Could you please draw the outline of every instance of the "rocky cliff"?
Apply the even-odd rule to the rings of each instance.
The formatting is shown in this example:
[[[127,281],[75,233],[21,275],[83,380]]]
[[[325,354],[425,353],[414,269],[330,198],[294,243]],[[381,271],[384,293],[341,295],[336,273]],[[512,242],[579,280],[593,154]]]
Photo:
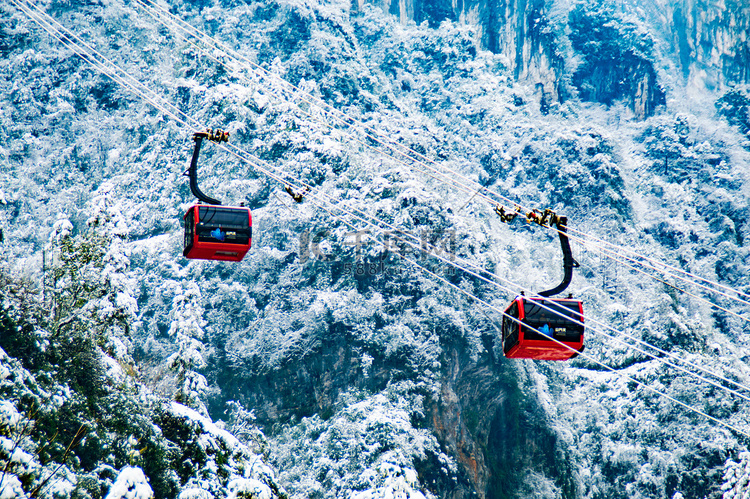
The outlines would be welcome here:
[[[712,90],[721,91],[732,85],[750,82],[750,5],[742,1],[710,2],[703,0],[678,0],[665,5],[662,21],[666,21],[669,45],[685,78],[702,87]]]
[[[538,100],[543,108],[577,95],[583,100],[611,105],[615,101],[623,100],[640,119],[652,115],[658,106],[665,104],[665,82],[661,81],[657,69],[668,63],[680,67],[683,83],[669,80],[670,84],[694,83],[710,90],[723,90],[729,85],[750,81],[750,39],[748,31],[750,8],[741,1],[713,2],[697,0],[667,0],[641,5],[634,2],[564,2],[557,0],[470,0],[463,1],[371,0],[377,5],[406,22],[410,20],[435,26],[444,20],[464,22],[476,27],[478,44],[483,48],[502,55],[516,79],[536,87]],[[659,50],[654,50],[654,40],[659,41]],[[364,0],[356,4],[361,9]]]
[[[712,101],[697,114],[670,114],[661,84],[684,100],[675,82],[685,77],[668,65],[671,21],[655,7],[635,17],[628,4],[516,2],[383,4],[396,18],[365,2],[275,0],[171,1],[172,13],[236,48],[274,76],[265,76],[220,52],[187,42],[137,4],[115,1],[80,5],[53,0],[49,11],[155,92],[208,127],[228,129],[232,143],[257,159],[247,164],[211,144],[201,154],[201,186],[231,204],[245,203],[253,212],[253,249],[240,264],[183,259],[181,217],[194,201],[182,173],[192,153],[191,130],[161,114],[129,89],[117,86],[9,6],[0,6],[0,109],[1,160],[0,221],[6,236],[0,264],[40,281],[50,232],[62,224],[79,238],[99,209],[116,219],[119,245],[131,264],[121,271],[134,284],[111,299],[135,304],[128,339],[135,375],[154,392],[171,397],[180,378],[166,368],[187,343],[206,361],[194,389],[214,420],[222,419],[276,470],[274,481],[294,498],[541,498],[720,497],[723,469],[745,449],[742,435],[720,426],[750,420],[750,405],[620,342],[626,334],[746,383],[748,324],[735,317],[747,310],[727,297],[710,298],[735,316],[700,302],[704,289],[681,295],[672,280],[654,281],[603,254],[595,244],[573,243],[574,257],[581,263],[570,289],[583,300],[588,324],[585,353],[631,378],[625,379],[582,356],[566,364],[508,360],[497,353],[500,313],[467,298],[459,288],[501,308],[520,290],[547,289],[561,277],[560,247],[555,235],[521,221],[506,225],[472,188],[466,191],[381,146],[371,131],[345,126],[311,104],[310,94],[436,163],[450,167],[514,202],[552,209],[569,217],[571,227],[744,291],[750,290],[747,155],[734,124],[748,132],[748,95],[732,92],[719,102],[720,119]],[[419,241],[440,241],[444,249],[513,283],[502,289],[387,237],[395,235],[384,222]],[[163,475],[174,485],[153,490],[157,497],[175,497],[204,466],[204,455],[188,461],[176,452],[168,470],[144,470],[153,485]],[[160,413],[158,444],[204,442],[173,419],[203,421]],[[311,185],[300,204],[262,166]],[[208,496],[226,498],[229,475],[222,470]],[[70,469],[83,478],[108,454],[97,447],[96,459]],[[712,421],[673,402],[684,401],[710,413]],[[381,218],[377,231],[353,212]],[[191,321],[184,320],[187,290],[193,298]],[[672,397],[671,401],[645,389],[654,386]],[[299,87],[283,91],[278,76]],[[415,259],[434,274],[419,269],[403,258]],[[113,466],[125,465],[125,446]],[[107,436],[115,445],[127,434]]]

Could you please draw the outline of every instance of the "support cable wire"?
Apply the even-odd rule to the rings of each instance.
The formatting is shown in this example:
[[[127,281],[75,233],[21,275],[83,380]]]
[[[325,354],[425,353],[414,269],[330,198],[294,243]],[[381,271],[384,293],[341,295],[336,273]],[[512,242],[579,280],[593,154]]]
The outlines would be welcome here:
[[[512,286],[517,290],[522,289],[520,285],[491,273],[468,262],[464,266],[444,257],[439,254],[440,249],[423,241],[412,242],[396,235],[394,239],[405,244],[418,251],[426,251],[430,255],[453,267],[511,294],[517,294],[517,291],[479,274],[481,272],[502,280]],[[588,329],[602,335],[665,365],[676,369],[738,397],[750,401],[750,396],[746,395],[655,355],[623,340],[619,337],[607,333],[602,329],[587,325]],[[593,318],[588,318],[589,323],[598,324],[618,334],[654,350],[679,362],[683,362],[723,381],[748,391],[750,388],[688,361],[626,333]],[[400,231],[386,222],[367,215],[358,210],[350,211],[340,207],[331,200],[331,196],[321,193],[325,197],[329,198],[328,203],[345,213],[370,226],[382,233],[383,229],[372,222],[374,220],[393,229],[391,235],[395,232],[417,239],[416,237]],[[565,318],[575,324],[585,326],[582,322],[568,316],[542,302],[535,305],[553,314]],[[533,297],[546,298],[538,293],[532,293]],[[378,243],[387,247],[386,243],[376,240]],[[549,335],[543,334],[550,339],[554,339]]]
[[[248,153],[246,153],[240,149],[233,146],[231,147],[235,150],[229,151],[234,155],[240,159],[253,165],[271,177],[278,181],[287,185],[289,181],[277,176],[276,176],[267,170],[257,165],[257,161],[253,160],[252,157],[248,158]],[[655,347],[647,343],[640,340],[608,326],[606,324],[600,323],[609,329],[617,332],[621,335],[625,336],[633,340],[643,344],[651,348],[659,350]],[[498,285],[490,280],[471,271],[465,267],[455,265],[455,263],[445,262],[455,266],[460,269],[477,277],[491,284]],[[607,333],[602,333],[605,337],[611,338],[624,344],[631,347],[633,346],[619,339],[606,334]],[[473,266],[480,271],[491,275],[497,278],[502,279],[500,277],[490,273],[480,268]],[[696,366],[700,369],[721,379],[722,377],[711,372]],[[723,377],[723,380],[728,382],[742,387],[743,388],[748,389],[743,386],[733,382]],[[403,233],[390,224],[385,223],[388,227],[398,232]],[[670,354],[666,354],[678,360],[685,362],[684,360]],[[135,91],[138,92],[136,89],[129,85],[125,82],[121,82]],[[516,284],[506,280],[510,284],[520,289],[520,287]],[[303,183],[303,186],[309,189],[312,187]],[[590,322],[598,323],[599,322],[593,319],[589,319]],[[141,94],[143,98],[148,100],[147,96]],[[420,249],[414,245],[409,244],[416,249]],[[153,101],[149,101],[154,105],[157,105]],[[513,291],[507,289],[509,288],[504,288],[512,293]],[[668,364],[675,367],[680,368],[672,364]],[[699,379],[705,380],[705,378],[699,377]],[[184,113],[180,113],[178,109],[177,111],[184,116]],[[596,331],[596,328],[589,328]],[[420,240],[418,244],[423,244]],[[656,358],[652,354],[651,357]],[[371,225],[375,226],[374,224],[370,223]],[[555,311],[549,310],[553,313]],[[648,353],[642,352],[648,355]],[[661,351],[665,354],[666,352]],[[711,383],[710,381],[707,382]],[[688,372],[690,371],[685,371]]]
[[[103,56],[73,33],[35,6],[31,6],[39,15],[35,15],[22,0],[9,0],[51,35],[73,51],[84,60],[92,65],[103,73],[122,85],[130,89],[154,107],[180,124],[195,132],[206,129],[200,123],[168,102],[126,72],[119,68],[115,63]],[[283,177],[261,168],[263,173],[285,185],[288,183]],[[238,149],[232,145],[219,145],[221,149],[228,150],[241,159],[236,152],[230,149]],[[84,51],[76,41],[77,40],[102,60],[98,60],[93,54]],[[52,25],[49,21],[57,25],[59,29]],[[107,65],[100,61],[106,61]],[[121,76],[118,72],[126,76]]]
[[[392,237],[396,240],[405,244],[418,251],[423,251],[447,264],[503,291],[516,295],[521,286],[462,259],[463,265],[440,255],[440,249],[396,228],[389,223],[368,215],[356,209],[350,211],[340,207],[336,203],[336,208],[381,232],[381,236],[383,228],[375,224],[373,220],[391,229],[391,234],[402,234],[416,241],[412,242],[399,236]],[[718,383],[701,375],[688,370],[667,360],[658,357],[654,354],[639,348],[621,339],[623,336],[637,343],[654,350],[661,354],[688,365],[727,383],[750,392],[750,388],[668,352],[593,318],[589,318],[587,322],[599,325],[614,332],[617,336],[606,333],[603,329],[586,325],[589,329],[668,366],[674,368],[736,396],[750,401],[750,397]],[[539,307],[555,315],[565,318],[578,325],[584,326],[583,322],[571,318],[557,310],[542,303],[536,303]],[[479,273],[486,274],[502,281],[515,288],[515,290],[485,276]],[[334,205],[332,197],[324,193],[320,193],[329,199],[327,203]],[[532,293],[533,297],[546,298],[538,293]]]
[[[139,81],[121,69],[112,61],[101,54],[34,4],[30,6],[22,0],[10,0],[13,4],[52,36],[69,48],[81,58],[112,79],[135,92],[155,108],[178,122],[186,123],[178,115],[185,115],[179,109],[167,102],[161,97]],[[194,131],[200,131],[195,127],[190,127]],[[86,47],[88,51],[84,50],[82,46]]]
[[[172,26],[176,26],[238,63],[243,67],[268,80],[275,80],[290,93],[303,96],[300,100],[316,107],[342,124],[350,128],[355,126],[364,131],[367,138],[379,144],[392,150],[405,158],[415,161],[414,155],[428,161],[432,162],[420,153],[401,144],[392,141],[389,137],[330,105],[323,100],[312,95],[308,92],[260,66],[222,42],[218,41],[206,33],[176,16],[152,0],[132,0],[151,12],[152,17],[159,19],[169,19]],[[434,168],[422,163],[423,166],[431,169],[436,173],[447,176]],[[475,189],[461,185],[467,192],[473,193]],[[328,128],[333,128],[330,124],[324,123]],[[402,151],[395,148],[405,149],[408,153]],[[440,168],[446,169],[438,164],[435,165]],[[214,58],[216,62],[222,63]]]
[[[288,180],[285,180],[280,177],[275,176],[275,175],[263,168],[255,162],[250,158],[246,157],[248,153],[245,153],[237,148],[233,148],[236,150],[230,151],[239,159],[243,160],[252,164],[265,173],[276,180],[282,183],[287,184],[288,184]],[[456,267],[477,277],[489,283],[497,285],[497,284],[475,273],[468,270],[467,268],[459,266],[456,266]],[[617,332],[619,333],[634,340],[639,342],[652,348],[656,348],[647,343],[637,339],[629,336],[622,332]],[[605,333],[603,333],[606,337],[614,339],[626,345],[627,346],[632,346],[623,341],[618,338],[615,338]],[[125,82],[121,80],[120,80],[122,84],[128,86],[133,90],[139,93],[137,89],[131,86]],[[156,106],[157,104],[155,103],[146,96],[141,93],[142,98],[143,97],[151,103]],[[385,224],[394,230],[398,231],[399,230],[389,224]],[[516,287],[519,288],[521,287],[509,281],[508,282]],[[303,185],[309,189],[312,187],[308,185],[303,183]],[[719,376],[709,371],[706,371],[713,375],[718,377]],[[728,380],[724,378],[724,380],[734,384],[737,384],[730,381],[732,380]],[[615,329],[605,325],[605,327],[609,327],[608,328],[616,331]],[[488,272],[481,269],[478,269],[483,272],[488,273]],[[597,322],[597,321],[590,319],[588,319],[592,322]],[[704,379],[706,378],[699,377],[699,379]],[[593,329],[596,331],[594,327],[589,329]],[[674,357],[680,360],[683,360],[676,357]],[[553,313],[555,311],[549,310]],[[498,278],[500,277],[498,276],[494,276]],[[512,292],[512,289],[508,291]],[[185,114],[180,112],[180,114]],[[646,355],[650,355],[648,354],[646,353]],[[710,381],[707,382],[711,383]],[[237,151],[239,150],[240,152]],[[507,289],[509,288],[504,288]],[[671,365],[673,364],[668,364]]]
[[[623,259],[644,267],[666,275],[666,277],[672,277],[677,280],[696,286],[709,292],[717,294],[738,302],[742,304],[750,306],[750,302],[724,292],[685,278],[680,275],[667,271],[661,270],[654,265],[645,263],[627,255],[607,247],[607,245],[617,247],[608,243],[604,244],[598,243],[588,239],[569,234],[568,237],[590,248],[598,249],[598,254],[602,255],[621,263]],[[642,270],[636,270],[658,281],[663,282],[657,277]],[[691,295],[697,298],[713,305],[713,303],[702,297]],[[655,264],[667,265],[661,262],[650,260]],[[728,312],[746,320],[744,317],[732,312]],[[688,292],[674,286],[673,287],[686,293]],[[570,232],[579,232],[571,228]],[[639,255],[637,255],[642,258],[647,258]]]
[[[500,309],[460,287],[405,256],[399,255],[403,260],[408,262],[426,274],[443,282],[473,300],[499,313],[503,316],[510,319],[518,324],[522,324],[538,334],[542,335],[564,347],[575,352],[580,356],[600,366],[614,374],[678,405],[689,411],[702,416],[742,436],[750,437],[750,433],[740,429],[734,425],[723,421],[683,402],[647,384],[617,370],[588,354],[577,350],[535,328],[523,323],[518,319],[507,314]],[[317,203],[317,196],[311,196],[311,201],[323,209],[343,223],[356,230],[356,227],[321,205]],[[385,246],[387,251],[387,245],[380,243]]]
[[[497,201],[486,194],[489,194],[511,204],[533,211],[530,207],[521,205],[510,199],[481,185],[458,172],[437,163],[420,153],[408,147],[393,141],[386,135],[326,103],[248,59],[225,44],[218,41],[206,33],[169,12],[152,0],[133,0],[143,7],[154,17],[168,28],[164,19],[168,19],[172,26],[181,29],[250,70],[255,74],[263,75],[268,79],[274,79],[295,93],[306,95],[309,99],[300,99],[322,110],[326,115],[330,115],[340,123],[350,127],[357,127],[365,132],[366,137],[379,144],[437,174],[449,180],[441,180],[428,172],[427,175],[434,179],[458,188],[474,197],[478,196],[495,205]],[[749,297],[750,295],[741,291],[698,276],[665,263],[657,261],[628,249],[607,242],[578,230],[570,229],[583,237],[588,237],[616,248],[621,249],[644,259],[664,266],[675,271],[733,293]],[[670,273],[669,276],[676,278],[749,305],[750,302],[720,292]],[[365,146],[389,157],[406,166],[410,166],[397,158],[375,148],[348,134],[352,138]],[[469,183],[457,182],[446,174],[426,164],[427,161]],[[317,119],[296,104],[302,113],[313,119]],[[212,59],[220,64],[227,65],[209,53]],[[326,126],[333,129],[332,125],[322,122]],[[643,272],[648,276],[658,280],[650,274]],[[560,232],[557,228],[545,227]],[[271,92],[278,99],[282,98]],[[197,45],[192,45],[201,50]]]
[[[221,52],[230,59],[255,75],[260,79],[268,79],[270,75],[291,88],[283,89],[289,97],[280,96],[272,90],[268,94],[282,103],[294,105],[301,114],[323,126],[346,136],[353,141],[370,150],[391,159],[407,168],[414,169],[414,165],[410,165],[405,160],[389,154],[347,131],[335,127],[328,122],[315,116],[301,107],[296,101],[300,100],[321,110],[327,117],[331,112],[323,108],[314,97],[248,60],[225,45],[168,12],[164,11],[160,12],[139,0],[132,0],[144,8],[146,12],[160,22],[168,29],[172,27],[190,34],[216,51]],[[478,194],[482,197],[487,197],[475,190],[462,184],[457,185],[450,177],[423,163],[417,162],[423,167],[417,169],[421,172],[436,181],[446,185],[451,185],[468,194],[473,194],[472,199]],[[213,61],[229,70],[232,75],[251,84],[255,83],[242,73],[229,65],[185,35],[172,28],[172,33],[184,40]],[[385,147],[390,147],[387,143],[365,132],[366,137],[372,141]],[[309,96],[313,101],[297,97],[299,93]],[[345,126],[352,128],[352,124],[341,122]],[[412,157],[405,156],[413,161]]]
[[[675,273],[683,274],[697,281],[701,281],[712,286],[722,289],[728,293],[737,293],[738,295],[746,297],[750,299],[750,294],[744,292],[735,288],[718,283],[671,265],[662,261],[642,255],[624,246],[619,246],[592,235],[587,234],[575,229],[569,229],[574,232],[585,238],[589,238],[601,247],[608,246],[618,251],[621,250],[634,256],[649,262],[654,265],[662,265],[669,270],[661,270],[651,267],[660,272],[676,277]],[[750,305],[750,301],[743,300],[723,293],[723,295],[741,302],[742,304]],[[710,287],[703,288],[710,290]]]
[[[115,79],[109,68],[102,64],[93,62],[90,58],[83,55],[80,50],[75,50],[75,48],[81,49],[82,48],[65,35],[61,35],[59,31],[54,29],[49,23],[45,23],[42,18],[35,16],[26,6],[21,4],[18,0],[11,0],[13,4],[25,13],[34,21],[53,36],[67,46],[71,48],[86,61],[94,65],[108,76],[113,77]],[[719,423],[741,434],[746,435],[745,433],[723,422],[687,405],[672,398],[667,395],[654,390],[631,378],[618,372],[612,368],[594,359],[587,354],[581,354],[583,356],[615,373],[625,377],[638,384],[650,389],[656,393],[660,394],[684,407]],[[253,162],[252,155],[238,148],[234,148],[231,152],[240,159],[242,159],[265,173],[275,180],[288,185],[289,181],[262,168],[259,162],[264,162],[256,157]],[[115,80],[132,90],[158,109],[174,118],[178,122],[184,125],[188,125],[185,121],[169,112],[163,107],[125,80],[120,77]],[[399,254],[403,258],[429,274],[437,277],[451,286],[481,302],[505,315],[504,312],[476,297],[430,271],[413,261]],[[513,292],[510,288],[506,288],[479,275],[438,255],[432,255],[455,267],[483,280],[494,284],[499,287],[503,288],[512,293]],[[362,220],[359,216],[355,215],[347,210],[335,205],[331,201],[327,201],[337,209],[354,216]],[[548,336],[551,341],[552,340],[572,350],[573,349],[553,338]],[[737,393],[720,385],[716,385],[720,388],[727,390],[731,393]],[[700,379],[705,379],[688,371],[684,371]],[[41,15],[49,19],[52,19],[44,12],[40,12]],[[300,182],[302,186],[309,186],[301,180]],[[372,222],[365,222],[369,225],[376,227]],[[420,246],[411,245],[416,249],[420,250]],[[115,64],[109,61],[115,68],[119,69]],[[663,359],[653,358],[664,363]],[[317,198],[317,194],[313,192],[312,196]],[[288,178],[289,177],[295,178],[290,175],[284,175]],[[177,110],[179,114],[185,114]],[[518,322],[518,319],[510,318]],[[547,336],[543,333],[536,331],[545,336]],[[380,243],[385,245],[388,250],[388,246],[383,243]],[[279,170],[280,168],[275,167],[273,168]],[[555,313],[555,311],[550,309],[551,312]],[[379,222],[390,225],[381,221]],[[342,219],[337,216],[340,221]],[[347,225],[352,226],[348,222]],[[93,48],[92,51],[96,52]],[[610,336],[605,334],[609,338]]]
[[[713,307],[733,315],[743,320],[750,322],[749,318],[721,307],[706,298],[692,293],[676,286],[668,283],[657,276],[634,266],[637,265],[662,273],[679,281],[696,286],[710,293],[716,294],[745,305],[750,305],[750,302],[743,299],[693,281],[688,280],[681,276],[670,272],[665,272],[650,264],[639,261],[634,258],[610,249],[600,244],[574,236],[568,236],[572,239],[579,242],[583,245],[594,249],[594,251],[611,259],[618,263],[622,263],[628,261],[635,265],[629,267],[636,271],[654,279],[682,292],[707,303]]]
[[[594,245],[594,247],[600,249],[603,254],[618,263],[627,267],[636,272],[641,273],[667,286],[683,293],[705,303],[714,308],[720,310],[736,317],[746,322],[750,323],[750,318],[744,316],[714,303],[706,298],[681,288],[656,276],[649,274],[643,270],[627,262],[639,263],[628,257]],[[591,243],[584,240],[578,240],[585,246],[591,247]],[[732,298],[723,293],[719,292],[719,294]],[[743,302],[743,300],[738,300]]]

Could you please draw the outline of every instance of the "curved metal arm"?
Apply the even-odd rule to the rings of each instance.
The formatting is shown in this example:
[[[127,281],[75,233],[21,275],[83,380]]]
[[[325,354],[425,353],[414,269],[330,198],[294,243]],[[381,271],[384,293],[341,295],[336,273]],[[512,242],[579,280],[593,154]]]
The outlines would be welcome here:
[[[193,139],[195,142],[195,146],[188,174],[190,181],[190,189],[194,196],[200,201],[207,204],[216,205],[222,205],[221,201],[217,200],[206,195],[199,189],[197,182],[197,164],[202,141],[204,138],[208,137],[208,134],[203,132],[198,132],[193,135]]]
[[[558,217],[556,223],[563,254],[564,277],[562,282],[557,286],[555,288],[537,293],[539,295],[545,297],[549,297],[563,292],[569,285],[572,279],[573,268],[580,266],[573,257],[568,238],[566,233],[567,227],[567,217]]]

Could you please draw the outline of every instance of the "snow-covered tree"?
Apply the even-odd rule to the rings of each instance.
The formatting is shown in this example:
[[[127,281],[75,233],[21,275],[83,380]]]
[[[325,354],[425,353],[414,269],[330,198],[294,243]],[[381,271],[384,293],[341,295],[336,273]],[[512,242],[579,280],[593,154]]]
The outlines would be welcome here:
[[[94,341],[116,360],[133,363],[128,353],[130,331],[137,318],[137,304],[135,298],[135,281],[128,275],[129,265],[129,253],[122,239],[126,232],[124,219],[114,200],[113,187],[108,183],[99,188],[100,194],[91,201],[91,216],[87,222],[88,229],[84,232],[74,235],[72,223],[62,214],[58,219],[49,238],[48,250],[51,254],[52,260],[49,272],[52,288],[54,323],[53,329],[58,334],[64,334]]]
[[[11,402],[0,400],[0,498],[5,499],[25,498],[24,483],[28,486],[38,474],[40,466],[34,454],[34,446],[28,435],[34,423],[18,412]],[[4,375],[5,371],[9,371],[4,368],[0,375]]]
[[[208,414],[205,404],[201,400],[207,389],[207,383],[206,378],[196,371],[206,366],[204,356],[206,349],[202,341],[204,334],[203,328],[206,323],[203,318],[203,309],[200,290],[195,282],[190,282],[184,291],[176,294],[173,300],[172,320],[169,333],[173,337],[178,350],[168,358],[168,366],[176,373],[178,388],[174,396],[175,400],[197,411],[207,418]]]
[[[742,452],[739,456],[739,463],[729,459],[726,463],[724,471],[724,482],[722,486],[723,494],[723,499],[742,499],[750,497],[750,452]]]
[[[128,466],[121,470],[115,482],[110,489],[105,499],[150,499],[155,496],[142,469]]]

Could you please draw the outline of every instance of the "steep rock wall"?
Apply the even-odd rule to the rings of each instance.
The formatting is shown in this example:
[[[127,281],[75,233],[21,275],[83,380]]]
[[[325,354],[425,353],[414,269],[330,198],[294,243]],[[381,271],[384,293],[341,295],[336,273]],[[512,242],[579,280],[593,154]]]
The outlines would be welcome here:
[[[548,3],[544,0],[439,0],[435,1],[413,0],[371,0],[374,4],[396,16],[403,22],[412,20],[418,23],[427,22],[434,27],[444,20],[465,22],[474,25],[478,30],[478,37],[483,48],[505,55],[510,69],[517,79],[533,83],[540,91],[539,98],[544,102],[564,100],[567,96],[563,83],[565,61],[558,49],[548,15]],[[354,7],[362,9],[365,1],[359,0]]]
[[[572,76],[572,83],[582,100],[604,103],[609,106],[617,101],[624,101],[640,119],[653,115],[659,105],[666,104],[665,94],[658,81],[654,65],[654,43],[652,37],[641,30],[639,26],[618,12],[605,5],[589,4],[579,4],[570,11],[568,18],[569,38],[573,50],[579,60]]]
[[[608,7],[595,3],[579,4],[573,7],[551,0],[462,0],[429,2],[421,0],[371,0],[374,4],[396,16],[403,22],[410,20],[435,26],[445,20],[458,21],[470,24],[477,28],[479,42],[483,48],[504,55],[509,69],[517,80],[536,86],[541,111],[545,113],[551,103],[564,101],[576,93],[584,100],[599,102],[609,105],[616,100],[624,100],[640,119],[653,114],[658,106],[665,102],[664,93],[656,78],[650,46],[638,37],[632,35],[636,31],[632,23],[624,22]],[[602,45],[609,48],[605,53],[591,49]],[[365,0],[359,0],[353,7],[362,8]],[[581,18],[586,18],[585,29],[581,30]]]
[[[548,415],[533,392],[535,387],[527,373],[525,364],[494,357],[489,339],[485,338],[487,351],[474,360],[459,343],[445,345],[445,357],[440,396],[429,407],[432,429],[449,454],[455,457],[477,497],[491,499],[514,497],[530,497],[542,489],[540,482],[546,483],[561,497],[568,499],[578,497],[576,482],[568,458],[568,451],[553,429]],[[453,493],[452,498],[469,497]]]
[[[750,82],[750,4],[742,0],[729,0],[718,2],[707,0],[656,0],[652,2],[641,2],[637,0],[627,0],[620,3],[618,8],[623,14],[640,20],[653,38],[659,42],[659,58],[665,71],[683,77],[676,79],[677,84],[688,83],[697,88],[720,92],[736,84]]]
[[[474,358],[463,341],[446,341],[443,345],[440,376],[440,392],[425,401],[425,417],[419,426],[430,430],[437,438],[443,451],[454,458],[458,466],[457,480],[448,480],[434,456],[429,456],[417,465],[421,482],[440,498],[461,499],[473,497],[492,499],[523,497],[534,492],[539,484],[529,480],[543,481],[567,499],[578,497],[577,486],[566,446],[552,428],[550,416],[540,404],[526,365],[493,356],[492,338],[485,338],[486,351]],[[271,436],[277,424],[317,414],[325,420],[337,412],[337,399],[343,392],[352,388],[372,392],[384,390],[390,382],[411,376],[400,363],[377,356],[366,373],[362,368],[354,339],[342,328],[333,327],[324,341],[309,355],[287,363],[277,371],[270,373],[257,373],[249,366],[219,380],[224,394],[254,408],[257,423]]]
[[[669,35],[683,74],[687,78],[711,90],[719,90],[737,83],[746,83],[750,81],[750,4],[737,0],[730,0],[723,2],[712,2],[705,0],[678,0],[670,5],[667,19],[670,24]]]

